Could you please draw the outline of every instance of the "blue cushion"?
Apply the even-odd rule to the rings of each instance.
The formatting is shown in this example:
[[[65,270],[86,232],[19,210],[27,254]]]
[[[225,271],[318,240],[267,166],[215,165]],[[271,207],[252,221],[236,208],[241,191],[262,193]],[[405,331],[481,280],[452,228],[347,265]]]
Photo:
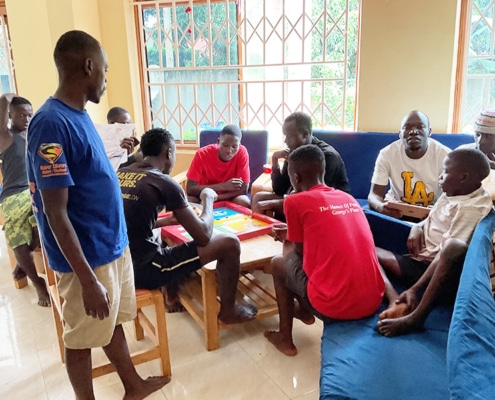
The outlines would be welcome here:
[[[245,146],[249,155],[249,164],[251,180],[251,184],[263,171],[263,165],[267,163],[268,147],[268,132],[265,130],[241,130],[243,135],[241,142],[241,144]],[[200,132],[200,140],[199,138],[200,148],[210,144],[217,143],[221,130],[222,129],[214,129],[212,130],[204,130]]]
[[[448,341],[448,374],[450,383],[451,399],[489,399],[495,397],[495,305],[489,277],[489,262],[492,251],[492,236],[495,224],[495,214],[493,211],[482,220],[476,229],[470,244],[466,258],[455,305]]]
[[[412,399],[444,400],[449,398],[446,365],[446,353],[448,329],[452,312],[452,307],[436,307],[426,320],[424,332],[391,338],[384,337],[375,330],[378,319],[378,312],[371,317],[359,320],[328,323],[324,324],[321,349],[320,399],[401,400]]]
[[[411,224],[369,209],[364,209],[364,212],[370,226],[375,244],[375,246],[383,248],[398,254],[406,254],[409,252],[407,248],[407,240],[411,228]]]
[[[493,211],[478,224],[470,244],[464,265],[453,313],[451,307],[436,307],[426,319],[424,332],[386,339],[375,331],[377,315],[362,320],[338,322],[324,325],[321,350],[320,399],[363,399],[367,400],[408,399],[492,399],[495,391],[495,305],[489,279],[489,262],[492,250],[492,237],[495,224],[495,215]],[[392,221],[371,211],[365,210],[372,229],[393,228]],[[392,233],[384,243],[389,250],[394,246],[396,232]]]

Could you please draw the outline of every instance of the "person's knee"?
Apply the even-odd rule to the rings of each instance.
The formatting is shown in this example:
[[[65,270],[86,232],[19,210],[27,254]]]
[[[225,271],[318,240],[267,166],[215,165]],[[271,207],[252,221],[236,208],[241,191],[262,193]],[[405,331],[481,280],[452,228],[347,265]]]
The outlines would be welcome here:
[[[449,264],[454,264],[459,262],[463,262],[468,248],[468,244],[464,241],[460,239],[455,238],[451,238],[446,240],[440,254],[440,258]]]
[[[252,201],[251,202],[253,206],[257,204],[260,200],[261,202],[261,197],[263,192],[258,192],[252,197]]]
[[[261,191],[255,194],[252,199],[252,203],[253,205],[256,204],[261,201],[273,199],[273,193]]]
[[[400,275],[400,268],[397,259],[393,253],[389,251],[382,248],[376,247],[376,252],[379,263],[382,267],[385,272],[393,274],[395,276]]]
[[[272,258],[271,263],[271,271],[273,275],[279,275],[285,271],[284,264],[284,257],[281,255],[277,255]]]
[[[220,252],[232,254],[239,255],[241,250],[240,247],[240,243],[239,239],[234,235],[226,234],[219,237],[219,246]]]
[[[251,202],[248,196],[246,195],[241,195],[236,197],[231,201],[233,202],[247,208],[250,208],[251,206]]]

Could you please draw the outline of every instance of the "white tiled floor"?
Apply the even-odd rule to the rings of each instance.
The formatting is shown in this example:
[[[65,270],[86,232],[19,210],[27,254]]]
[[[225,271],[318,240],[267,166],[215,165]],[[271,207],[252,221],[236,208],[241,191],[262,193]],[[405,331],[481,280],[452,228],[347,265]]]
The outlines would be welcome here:
[[[167,315],[167,319],[172,368],[172,381],[161,390],[147,398],[151,400],[167,399],[209,400],[240,399],[259,400],[314,400],[319,398],[318,386],[320,358],[319,349],[322,326],[319,321],[311,327],[295,322],[294,339],[300,353],[294,358],[287,357],[278,352],[263,336],[264,330],[277,328],[278,316],[237,326],[221,332],[221,349],[211,352],[205,350],[203,333],[187,313]],[[60,361],[51,311],[36,305],[36,294],[32,285],[20,290],[15,289],[12,283],[4,239],[0,233],[0,399],[11,400],[65,400],[74,398],[64,367]],[[123,389],[116,373],[94,379],[96,399],[122,399]],[[159,371],[158,362],[153,362],[137,366],[141,376],[158,375]],[[144,345],[133,339],[132,324],[127,324],[125,330],[131,351]],[[104,358],[103,351],[94,351],[94,359],[96,363]]]

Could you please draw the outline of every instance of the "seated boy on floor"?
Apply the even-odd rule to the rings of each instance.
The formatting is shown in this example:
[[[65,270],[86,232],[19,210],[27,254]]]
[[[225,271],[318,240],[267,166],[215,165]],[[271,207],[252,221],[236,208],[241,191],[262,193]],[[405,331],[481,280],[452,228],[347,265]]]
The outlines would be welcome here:
[[[238,238],[234,235],[219,233],[212,237],[213,225],[213,204],[217,196],[215,192],[208,188],[203,189],[199,195],[202,206],[202,214],[198,217],[189,204],[180,185],[169,176],[176,160],[176,151],[174,138],[167,130],[156,128],[148,131],[142,136],[141,147],[144,158],[142,163],[136,163],[120,169],[117,173],[121,187],[131,255],[134,267],[135,287],[150,289],[166,287],[170,309],[177,310],[179,303],[176,290],[178,281],[211,261],[217,260],[216,268],[221,303],[218,319],[227,324],[247,321],[255,318],[256,310],[235,304],[240,265],[240,246]],[[162,248],[153,234],[153,229],[179,222],[191,236],[193,240],[180,245]],[[158,213],[165,208],[173,213],[173,217],[158,218]]]
[[[242,137],[242,132],[236,125],[226,125],[222,130],[217,144],[212,144],[201,148],[197,151],[187,172],[187,178],[186,191],[190,202],[197,203],[200,194],[203,189],[208,187],[218,193],[218,200],[230,201],[245,207],[250,208],[251,203],[247,193],[250,181],[249,158],[246,148],[240,144]]]
[[[378,263],[371,231],[365,216],[357,201],[350,195],[342,191],[326,186],[323,179],[325,168],[325,160],[323,152],[316,145],[304,145],[291,152],[288,159],[288,168],[291,184],[295,192],[287,197],[284,202],[284,210],[287,220],[287,239],[284,243],[284,255],[272,258],[272,271],[279,312],[279,331],[267,331],[264,336],[287,356],[297,355],[297,350],[293,342],[292,333],[293,318],[295,317],[307,324],[314,323],[314,315],[324,321],[358,319],[371,315],[378,309],[385,291],[385,284]]]
[[[399,255],[377,247],[379,262],[389,277],[393,277],[410,289],[399,295],[395,294],[396,299],[387,310],[380,314],[380,320],[377,325],[380,333],[390,337],[408,333],[422,329],[427,316],[438,303],[454,303],[468,245],[475,228],[480,220],[488,214],[492,206],[491,196],[481,186],[481,181],[488,176],[490,169],[488,160],[483,153],[475,149],[457,149],[448,154],[443,163],[443,171],[439,179],[439,184],[443,192],[426,219],[412,227],[407,243],[409,254]]]

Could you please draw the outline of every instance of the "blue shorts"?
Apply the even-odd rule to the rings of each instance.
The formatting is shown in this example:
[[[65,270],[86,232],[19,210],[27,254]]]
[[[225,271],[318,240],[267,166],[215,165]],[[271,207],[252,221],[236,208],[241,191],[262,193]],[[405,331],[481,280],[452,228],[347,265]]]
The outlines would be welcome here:
[[[172,284],[178,284],[183,278],[202,267],[199,257],[196,244],[193,240],[180,245],[163,248],[161,253],[156,253],[153,259],[148,264],[140,266],[134,265],[135,284],[136,288],[149,289],[155,289]]]

